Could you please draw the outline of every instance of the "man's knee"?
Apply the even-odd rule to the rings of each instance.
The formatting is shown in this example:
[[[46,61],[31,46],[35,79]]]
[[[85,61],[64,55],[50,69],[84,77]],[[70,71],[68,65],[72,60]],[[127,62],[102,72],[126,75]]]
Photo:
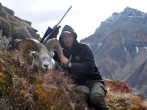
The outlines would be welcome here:
[[[99,83],[95,83],[92,88],[91,91],[89,99],[91,104],[92,105],[96,108],[98,109],[98,108],[102,110],[108,110],[108,109],[105,99],[106,94],[106,90],[104,85],[98,82]]]
[[[96,95],[98,97],[105,97],[106,96],[106,92],[107,92],[105,87],[104,84],[100,83],[102,82],[97,82],[95,83],[94,83],[92,88],[91,89],[91,95],[95,95],[94,96]]]
[[[75,88],[76,92],[80,93],[81,95],[84,99],[85,100],[87,101],[88,100],[88,96],[90,92],[88,87],[86,86],[80,85]]]
[[[90,103],[96,105],[94,104],[101,105],[101,103],[104,103],[105,99],[105,93],[102,89],[101,91],[91,91],[89,98],[90,99]]]
[[[91,94],[89,98],[90,99],[90,103],[96,105],[94,104],[100,105],[105,99],[105,97],[103,96],[101,96],[95,93],[96,94]]]

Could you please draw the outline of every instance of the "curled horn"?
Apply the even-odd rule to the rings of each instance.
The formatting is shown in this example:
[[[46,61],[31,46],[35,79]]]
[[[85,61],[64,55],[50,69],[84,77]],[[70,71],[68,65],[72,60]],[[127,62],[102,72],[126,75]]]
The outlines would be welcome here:
[[[25,63],[27,64],[31,64],[30,59],[33,59],[31,58],[33,57],[30,58],[31,54],[30,56],[31,51],[35,51],[39,52],[40,50],[40,48],[38,44],[36,44],[38,43],[30,39],[27,40],[24,40],[19,43],[20,56],[20,60]]]
[[[46,46],[48,50],[55,50],[61,59],[61,56],[63,56],[63,50],[58,40],[56,39],[51,39],[44,45]]]

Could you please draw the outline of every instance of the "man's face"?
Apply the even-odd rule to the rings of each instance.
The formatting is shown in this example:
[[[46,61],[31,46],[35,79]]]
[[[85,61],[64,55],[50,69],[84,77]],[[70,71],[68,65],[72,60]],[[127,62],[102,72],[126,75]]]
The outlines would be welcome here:
[[[73,45],[73,38],[74,40],[73,35],[72,33],[65,33],[67,32],[63,33],[63,37],[64,35],[63,39],[64,45],[69,48],[71,48]]]

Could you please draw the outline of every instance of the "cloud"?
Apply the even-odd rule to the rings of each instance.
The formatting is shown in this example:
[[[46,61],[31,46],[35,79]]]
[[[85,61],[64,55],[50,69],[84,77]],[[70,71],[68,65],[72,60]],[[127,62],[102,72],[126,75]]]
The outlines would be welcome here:
[[[48,21],[48,20],[52,21],[53,20],[57,20],[62,16],[63,16],[64,11],[62,10],[54,10],[50,11],[50,10],[43,11],[37,10],[39,11],[34,11],[24,12],[23,15],[24,18],[29,20],[29,19],[34,21],[32,22],[34,22],[38,23],[36,22],[41,23]]]
[[[15,11],[16,16],[28,20],[32,22],[32,26],[38,30],[39,34],[43,35],[47,27],[49,26],[53,27],[56,24],[66,11],[71,4],[73,7],[66,17],[64,19],[60,25],[63,27],[66,23],[67,24],[73,27],[79,36],[79,40],[90,35],[94,33],[95,29],[100,25],[100,23],[110,16],[111,16],[113,12],[119,12],[124,10],[124,8],[128,6],[134,8],[138,9],[142,11],[147,12],[146,1],[144,0],[95,0],[1,0],[2,4]]]

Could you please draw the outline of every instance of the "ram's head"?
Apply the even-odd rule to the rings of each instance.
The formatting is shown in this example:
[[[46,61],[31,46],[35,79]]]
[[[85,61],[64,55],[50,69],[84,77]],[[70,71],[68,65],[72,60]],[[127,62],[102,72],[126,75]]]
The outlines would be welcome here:
[[[25,62],[24,63],[32,66],[30,67],[34,70],[52,70],[56,68],[56,64],[53,58],[54,56],[54,51],[56,51],[59,56],[59,57],[63,55],[63,52],[59,42],[57,39],[50,39],[45,45],[36,40],[30,39],[26,40],[24,40],[19,43],[20,55],[21,62]]]

